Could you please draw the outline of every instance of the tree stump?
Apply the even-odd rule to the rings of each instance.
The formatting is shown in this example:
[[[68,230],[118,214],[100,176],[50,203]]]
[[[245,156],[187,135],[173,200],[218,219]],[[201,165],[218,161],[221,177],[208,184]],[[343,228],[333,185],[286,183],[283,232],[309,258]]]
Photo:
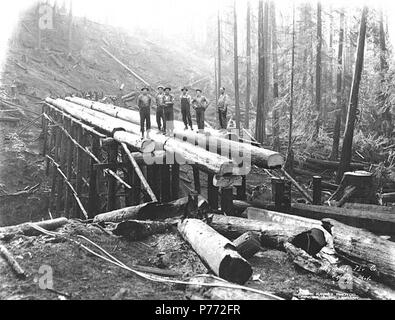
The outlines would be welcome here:
[[[364,171],[355,171],[353,172],[346,172],[343,177],[339,186],[335,192],[330,198],[329,201],[334,201],[338,207],[342,206],[347,202],[370,204],[378,204],[378,198],[376,194],[376,185],[375,185],[372,173]]]

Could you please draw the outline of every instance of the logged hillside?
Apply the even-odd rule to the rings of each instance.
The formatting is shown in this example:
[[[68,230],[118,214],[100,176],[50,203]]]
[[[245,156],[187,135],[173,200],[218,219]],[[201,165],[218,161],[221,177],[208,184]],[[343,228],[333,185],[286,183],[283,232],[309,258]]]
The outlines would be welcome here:
[[[123,83],[125,94],[143,85],[103,52],[100,47],[106,48],[153,86],[160,84],[172,86],[175,92],[182,86],[191,84],[209,74],[209,61],[194,55],[191,50],[178,48],[177,44],[169,43],[153,43],[145,35],[131,34],[119,29],[80,18],[74,18],[72,32],[71,53],[68,48],[68,16],[59,14],[55,16],[53,30],[42,30],[42,50],[37,50],[37,27],[34,22],[33,12],[27,12],[15,30],[14,35],[10,43],[9,52],[6,63],[3,67],[3,87],[10,86],[13,82],[17,85],[19,94],[27,94],[43,98],[49,95],[61,96],[78,91],[94,91],[102,92],[106,95],[114,95],[119,94],[119,88]]]
[[[102,51],[102,46],[115,55],[153,86],[160,84],[172,86],[176,95],[181,87],[203,79],[199,84],[203,89],[214,88],[213,84],[208,80],[210,61],[201,56],[195,55],[192,50],[167,41],[163,43],[153,42],[144,34],[131,34],[119,29],[80,18],[73,18],[71,52],[68,47],[68,37],[69,27],[68,16],[57,13],[54,17],[54,29],[42,31],[41,51],[37,49],[38,27],[35,22],[33,10],[25,12],[15,29],[9,43],[7,57],[1,66],[0,99],[0,115],[19,118],[19,125],[15,126],[6,122],[0,122],[0,225],[16,224],[22,222],[47,218],[48,198],[50,187],[45,174],[46,161],[41,155],[42,141],[40,137],[40,122],[38,118],[41,112],[41,101],[48,96],[56,97],[78,92],[96,91],[107,96],[122,95],[141,88],[142,84]],[[39,184],[32,194],[17,193]],[[33,119],[37,120],[26,129],[23,128]],[[124,87],[122,93],[119,89],[123,83]]]

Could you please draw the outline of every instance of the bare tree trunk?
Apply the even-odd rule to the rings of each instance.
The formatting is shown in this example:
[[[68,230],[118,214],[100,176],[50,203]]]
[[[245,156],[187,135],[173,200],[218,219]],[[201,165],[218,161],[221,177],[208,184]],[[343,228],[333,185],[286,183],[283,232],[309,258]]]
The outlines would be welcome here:
[[[342,100],[342,96],[343,62],[343,53],[344,31],[344,12],[341,12],[340,15],[339,41],[338,52],[337,69],[336,100],[336,117],[334,131],[332,150],[330,158],[332,160],[338,160],[338,153],[340,136],[341,122]]]
[[[295,8],[293,4],[292,29],[292,51],[291,74],[291,81],[290,96],[289,119],[288,145],[286,164],[286,167],[288,171],[292,174],[293,170],[293,158],[292,141],[293,119],[293,114],[294,92],[294,76],[295,54]]]
[[[264,48],[263,25],[263,1],[261,0],[259,2],[258,17],[258,91],[256,123],[255,137],[257,141],[262,143],[264,139],[265,134],[264,121],[264,98],[265,100],[264,91],[264,83],[265,63]]]
[[[220,11],[218,8],[217,23],[217,30],[218,32],[217,37],[218,42],[217,46],[218,52],[218,67],[217,65],[218,71],[218,89],[222,88],[221,87],[221,26],[220,15]]]
[[[234,6],[233,10],[234,16],[234,65],[234,82],[235,96],[236,126],[239,130],[240,128],[240,114],[239,93],[239,89],[238,68],[238,47],[237,26],[237,19],[236,4],[236,0],[234,0]]]
[[[316,120],[316,125],[314,137],[317,138],[318,136],[320,126],[321,116],[321,78],[322,68],[321,63],[322,63],[321,59],[322,39],[322,25],[321,8],[321,4],[319,1],[317,4],[317,36],[316,59],[316,95],[315,93],[316,101],[316,113],[317,111]]]
[[[273,131],[273,150],[280,151],[279,130],[280,130],[279,125],[279,114],[278,107],[276,105],[279,95],[278,67],[277,45],[278,45],[277,41],[276,16],[275,8],[275,4],[272,0],[271,5],[271,22],[272,26],[271,31],[272,29],[272,45],[273,67],[273,99],[274,107],[272,116],[273,118],[273,125],[272,123]]]
[[[247,44],[246,53],[247,64],[246,67],[246,92],[245,113],[245,128],[249,129],[249,114],[250,110],[251,88],[251,39],[250,41],[251,33],[251,14],[250,1],[248,0],[247,5],[247,36],[246,40]]]
[[[358,104],[358,98],[359,88],[363,67],[364,53],[366,30],[366,23],[368,8],[365,6],[363,9],[360,26],[357,49],[357,53],[354,72],[351,91],[350,100],[348,108],[347,118],[345,132],[343,142],[341,157],[339,168],[337,176],[337,181],[339,182],[344,174],[349,168],[352,156],[352,147],[354,130],[356,115]]]
[[[68,50],[69,54],[71,54],[72,48],[72,25],[73,21],[72,8],[72,0],[70,0],[69,17],[69,21],[68,38]]]

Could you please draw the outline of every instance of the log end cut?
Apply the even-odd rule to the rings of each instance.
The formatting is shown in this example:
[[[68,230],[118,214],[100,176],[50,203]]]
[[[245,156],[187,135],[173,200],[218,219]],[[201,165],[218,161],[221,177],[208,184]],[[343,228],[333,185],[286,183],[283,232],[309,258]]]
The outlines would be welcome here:
[[[222,261],[219,267],[219,277],[226,280],[239,284],[243,284],[248,281],[252,274],[252,269],[249,263],[244,259],[238,255],[231,254],[227,254]]]

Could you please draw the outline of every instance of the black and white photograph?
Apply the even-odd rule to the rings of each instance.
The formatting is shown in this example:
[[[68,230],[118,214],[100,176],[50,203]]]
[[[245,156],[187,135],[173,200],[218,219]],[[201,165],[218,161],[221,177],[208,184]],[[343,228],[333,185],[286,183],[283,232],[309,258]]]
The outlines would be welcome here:
[[[0,3],[0,300],[120,300],[150,302],[139,309],[146,318],[240,317],[253,310],[265,314],[265,304],[278,300],[327,301],[395,300],[395,55],[395,2],[387,0],[5,0]],[[128,310],[137,313],[132,304]]]

